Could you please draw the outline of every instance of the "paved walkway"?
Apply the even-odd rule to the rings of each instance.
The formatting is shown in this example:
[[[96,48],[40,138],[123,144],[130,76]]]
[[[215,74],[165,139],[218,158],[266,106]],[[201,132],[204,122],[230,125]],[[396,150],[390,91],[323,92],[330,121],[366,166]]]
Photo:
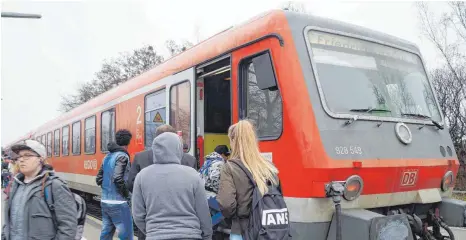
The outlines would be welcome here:
[[[87,216],[86,222],[84,230],[83,239],[81,240],[98,240],[100,237],[101,228],[102,222],[99,220],[93,217],[89,216]],[[3,209],[5,205],[4,201],[5,197],[4,193],[2,191],[2,199],[1,203],[2,207],[1,215],[2,223],[4,218],[4,213]],[[115,233],[115,235],[113,239],[118,240]],[[137,240],[137,237],[134,237],[134,240]]]
[[[84,230],[84,235],[82,240],[98,240],[100,236],[101,229],[101,225],[102,225],[101,221],[93,217],[89,216],[87,216],[86,222]],[[452,232],[453,231],[455,235],[455,239],[460,240],[465,240],[466,238],[466,228],[452,228]],[[2,223],[3,221],[4,213],[3,209],[4,205],[5,205],[3,200],[5,196],[2,192]],[[118,239],[115,234],[114,239],[118,240]],[[137,240],[137,237],[134,237],[134,240]]]

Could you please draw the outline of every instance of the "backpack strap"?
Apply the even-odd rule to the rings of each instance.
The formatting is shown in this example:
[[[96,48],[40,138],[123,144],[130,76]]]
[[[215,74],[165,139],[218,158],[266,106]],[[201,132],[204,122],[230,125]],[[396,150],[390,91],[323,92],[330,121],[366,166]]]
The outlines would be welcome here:
[[[45,186],[45,179],[50,177],[49,176],[48,173],[47,173],[43,180],[43,185],[42,189],[43,189],[42,193],[45,198],[45,202],[46,202],[49,209],[51,213],[53,222],[55,227],[58,226],[57,224],[55,212],[54,201],[52,192],[53,182],[53,178],[51,184],[47,186]]]
[[[258,187],[257,186],[256,182],[255,182],[253,177],[249,170],[245,168],[242,164],[239,163],[235,160],[231,160],[228,162],[231,162],[238,166],[248,177],[252,184],[256,187]],[[274,176],[277,178],[278,182],[278,186],[276,186],[280,193],[283,194],[281,186],[281,182],[278,177],[279,176]]]

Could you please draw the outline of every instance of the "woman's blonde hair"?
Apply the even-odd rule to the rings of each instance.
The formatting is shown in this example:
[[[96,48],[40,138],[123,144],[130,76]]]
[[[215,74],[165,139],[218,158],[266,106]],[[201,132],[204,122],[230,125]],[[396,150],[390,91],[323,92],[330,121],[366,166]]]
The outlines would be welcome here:
[[[247,120],[242,120],[231,126],[228,131],[228,136],[230,140],[231,150],[232,151],[230,159],[240,159],[242,162],[251,173],[258,186],[259,190],[262,195],[267,192],[268,189],[267,185],[267,181],[271,181],[274,186],[278,184],[276,177],[278,171],[276,167],[265,159],[264,159],[260,153],[255,129],[252,123]]]
[[[17,162],[12,162],[12,172],[13,170],[12,174],[15,175],[18,173],[19,173],[19,168],[18,164],[15,163]]]

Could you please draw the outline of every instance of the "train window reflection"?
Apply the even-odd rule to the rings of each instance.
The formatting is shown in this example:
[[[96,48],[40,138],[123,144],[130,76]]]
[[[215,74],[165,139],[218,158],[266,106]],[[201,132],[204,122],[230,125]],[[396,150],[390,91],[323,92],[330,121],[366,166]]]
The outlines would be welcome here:
[[[47,135],[47,146],[46,144],[47,150],[47,156],[50,157],[52,156],[52,132],[49,132]]]
[[[69,126],[66,126],[62,128],[62,154],[65,156],[69,155]]]
[[[56,129],[54,132],[54,148],[53,153],[54,151],[54,156],[59,156],[60,154],[60,129]]]
[[[79,155],[81,152],[81,145],[80,147],[81,139],[81,123],[80,121],[78,122],[73,123],[72,128],[72,154],[75,155]]]
[[[191,117],[190,106],[191,103],[190,99],[191,95],[190,90],[190,83],[191,82],[188,81],[172,86],[170,90],[170,125],[174,127],[178,131],[182,131],[182,137],[185,151],[189,151],[190,147],[190,129]]]
[[[321,86],[325,103],[333,113],[350,113],[352,109],[360,109],[373,108],[387,110],[383,112],[375,112],[360,113],[366,115],[376,115],[382,117],[409,118],[409,115],[423,115],[428,116],[437,121],[442,120],[430,85],[427,79],[421,59],[415,54],[403,50],[364,40],[317,31],[309,31],[308,36],[311,46],[312,60],[315,65],[315,72],[317,79]]]
[[[102,113],[101,120],[101,151],[105,152],[108,151],[107,147],[108,143],[114,141],[115,137],[115,111],[116,110],[112,109]]]
[[[85,147],[85,153],[87,154],[91,154],[95,153],[95,137],[96,133],[95,128],[95,124],[96,120],[95,116],[94,116],[87,118],[85,121],[85,131],[84,133],[85,137],[84,141]]]
[[[271,90],[267,89],[263,90],[260,89],[257,82],[257,77],[261,74],[271,75],[266,73],[256,72],[252,59],[246,62],[245,62],[242,68],[243,74],[242,85],[244,102],[242,107],[246,109],[246,118],[252,121],[257,129],[258,137],[263,139],[272,138],[277,138],[281,135],[283,122],[282,113],[282,98],[279,89]]]
[[[151,147],[153,139],[155,138],[155,132],[158,127],[166,123],[166,93],[165,89],[155,92],[150,94],[146,96],[145,101],[145,148],[147,149]]]

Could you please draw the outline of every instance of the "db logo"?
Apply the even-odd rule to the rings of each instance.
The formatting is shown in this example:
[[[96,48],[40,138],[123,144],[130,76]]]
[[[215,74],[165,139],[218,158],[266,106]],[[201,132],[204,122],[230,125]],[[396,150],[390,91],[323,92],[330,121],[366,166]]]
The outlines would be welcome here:
[[[408,171],[404,171],[402,174],[401,182],[401,186],[413,186],[416,184],[417,178],[418,170],[410,170]]]

